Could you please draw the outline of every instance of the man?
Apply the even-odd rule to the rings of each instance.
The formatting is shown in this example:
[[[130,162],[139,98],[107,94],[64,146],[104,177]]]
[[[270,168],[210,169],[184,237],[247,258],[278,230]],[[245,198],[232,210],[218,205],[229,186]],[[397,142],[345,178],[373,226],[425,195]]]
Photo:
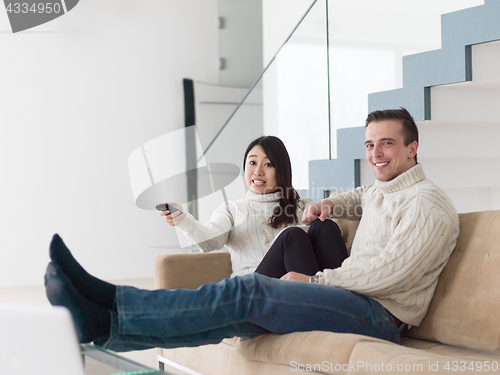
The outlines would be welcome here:
[[[443,191],[426,179],[421,165],[417,165],[418,131],[412,117],[405,109],[397,110],[376,111],[370,114],[366,121],[365,146],[367,160],[377,179],[373,186],[358,188],[336,197],[331,197],[307,208],[303,215],[303,221],[308,224],[317,219],[323,220],[332,213],[335,217],[351,219],[358,216],[362,208],[362,217],[354,240],[350,257],[344,261],[341,268],[318,273],[312,280],[323,284],[337,286],[373,298],[379,302],[399,321],[418,326],[425,315],[437,282],[437,277],[445,265],[458,237],[458,219],[455,209]],[[308,276],[293,273],[285,276],[286,280],[307,281]]]
[[[81,342],[92,341],[118,351],[163,347],[194,346],[220,342],[223,338],[237,336],[254,337],[267,332],[282,334],[299,331],[319,330],[362,334],[400,343],[400,329],[407,325],[418,325],[425,315],[437,283],[437,279],[455,246],[458,235],[458,216],[451,202],[441,190],[426,178],[421,165],[417,164],[418,132],[411,116],[405,109],[372,112],[368,117],[365,142],[367,158],[378,179],[373,186],[358,188],[307,207],[302,220],[307,224],[319,219],[323,221],[330,216],[357,220],[362,210],[361,219],[349,257],[336,269],[322,271],[311,277],[296,273],[288,273],[280,280],[254,274],[224,280],[217,284],[207,284],[196,290],[170,290],[147,291],[124,286],[115,286],[89,275],[74,259],[57,234],[51,244],[51,259],[46,276],[46,291],[51,304],[67,306],[73,314]]]

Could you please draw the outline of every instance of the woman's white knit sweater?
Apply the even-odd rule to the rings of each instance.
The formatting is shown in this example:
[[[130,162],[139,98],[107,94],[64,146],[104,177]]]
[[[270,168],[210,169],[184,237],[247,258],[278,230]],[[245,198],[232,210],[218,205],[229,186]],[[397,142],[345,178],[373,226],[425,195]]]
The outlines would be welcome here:
[[[190,242],[197,244],[202,251],[207,252],[220,249],[224,246],[228,247],[231,257],[233,276],[240,276],[255,271],[275,238],[284,227],[272,228],[269,224],[269,219],[273,214],[274,210],[279,204],[281,193],[258,195],[248,189],[246,199],[229,202],[218,207],[212,215],[209,222],[202,224],[195,219],[192,215],[188,214],[177,226]],[[301,198],[297,212],[298,222],[295,226],[300,226],[302,214],[304,207],[313,203],[309,198]]]
[[[390,181],[384,182],[377,180],[374,185],[355,189],[339,196],[329,198],[334,205],[333,217],[355,220],[361,218],[352,247],[350,257],[345,260],[340,268],[319,272],[321,283],[339,287],[375,299],[397,318],[411,326],[420,324],[426,313],[436,287],[438,278],[456,244],[459,232],[458,215],[452,203],[442,190],[426,178],[421,165],[419,164]]]

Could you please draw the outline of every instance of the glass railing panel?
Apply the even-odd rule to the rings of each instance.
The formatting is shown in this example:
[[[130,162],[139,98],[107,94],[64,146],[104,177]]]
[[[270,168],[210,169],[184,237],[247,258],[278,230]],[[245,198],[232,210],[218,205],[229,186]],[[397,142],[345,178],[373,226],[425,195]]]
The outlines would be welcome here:
[[[264,79],[265,107],[264,127],[266,131],[280,137],[284,142],[289,152],[292,163],[293,173],[293,184],[296,189],[308,189],[308,160],[329,158],[329,116],[328,93],[327,37],[326,0],[320,0],[316,2],[293,35],[282,49]]]
[[[312,1],[310,7],[285,39],[275,55],[271,57],[262,74],[255,82],[251,90],[230,116],[217,131],[212,127],[207,127],[197,124],[201,143],[205,149],[204,156],[208,162],[219,162],[230,159],[241,165],[246,145],[260,135],[276,135],[282,139],[289,151],[292,162],[294,186],[298,189],[307,189],[308,182],[308,160],[316,158],[329,158],[328,74],[326,19],[326,0]],[[306,151],[301,145],[315,142],[315,146]],[[219,104],[217,114],[223,114],[223,104]],[[204,110],[215,111],[207,106]],[[263,108],[264,99],[267,104]],[[215,139],[210,139],[213,134]]]

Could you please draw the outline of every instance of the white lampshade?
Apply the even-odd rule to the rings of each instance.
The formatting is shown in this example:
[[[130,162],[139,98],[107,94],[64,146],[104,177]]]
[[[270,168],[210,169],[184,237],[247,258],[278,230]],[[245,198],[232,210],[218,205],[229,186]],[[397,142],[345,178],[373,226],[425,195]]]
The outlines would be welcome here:
[[[165,134],[146,143],[132,152],[128,160],[131,185],[134,198],[137,206],[144,209],[153,210],[158,203],[170,202],[185,203],[209,195],[222,189],[233,182],[240,173],[240,168],[234,164],[226,163],[207,163],[204,158],[196,162],[196,155],[201,153],[202,149],[194,125]],[[193,196],[189,197],[188,188],[190,178],[196,181],[196,190]]]

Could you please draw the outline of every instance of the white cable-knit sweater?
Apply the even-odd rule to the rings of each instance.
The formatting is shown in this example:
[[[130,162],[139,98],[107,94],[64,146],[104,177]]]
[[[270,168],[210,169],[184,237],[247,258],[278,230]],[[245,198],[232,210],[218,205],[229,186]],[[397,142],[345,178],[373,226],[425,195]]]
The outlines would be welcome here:
[[[248,189],[246,199],[229,202],[218,207],[212,215],[209,222],[202,224],[195,219],[192,215],[188,214],[177,226],[190,242],[197,244],[202,251],[207,252],[220,249],[225,245],[230,252],[233,272],[232,276],[240,276],[255,271],[275,238],[284,227],[272,228],[269,224],[269,219],[273,214],[275,207],[279,205],[280,193],[276,193],[261,195],[256,194]],[[314,202],[308,198],[301,198],[297,212],[298,222],[295,226],[300,226],[307,230],[305,226],[301,225],[301,218],[304,207]]]
[[[328,198],[334,205],[333,217],[355,220],[361,218],[352,247],[350,257],[345,260],[340,268],[319,272],[320,283],[339,287],[375,299],[397,318],[411,326],[420,324],[426,313],[436,287],[438,278],[454,248],[459,234],[458,215],[452,203],[442,190],[426,178],[421,165],[417,165],[390,181],[384,182],[377,180],[373,186],[361,187],[340,195]]]

